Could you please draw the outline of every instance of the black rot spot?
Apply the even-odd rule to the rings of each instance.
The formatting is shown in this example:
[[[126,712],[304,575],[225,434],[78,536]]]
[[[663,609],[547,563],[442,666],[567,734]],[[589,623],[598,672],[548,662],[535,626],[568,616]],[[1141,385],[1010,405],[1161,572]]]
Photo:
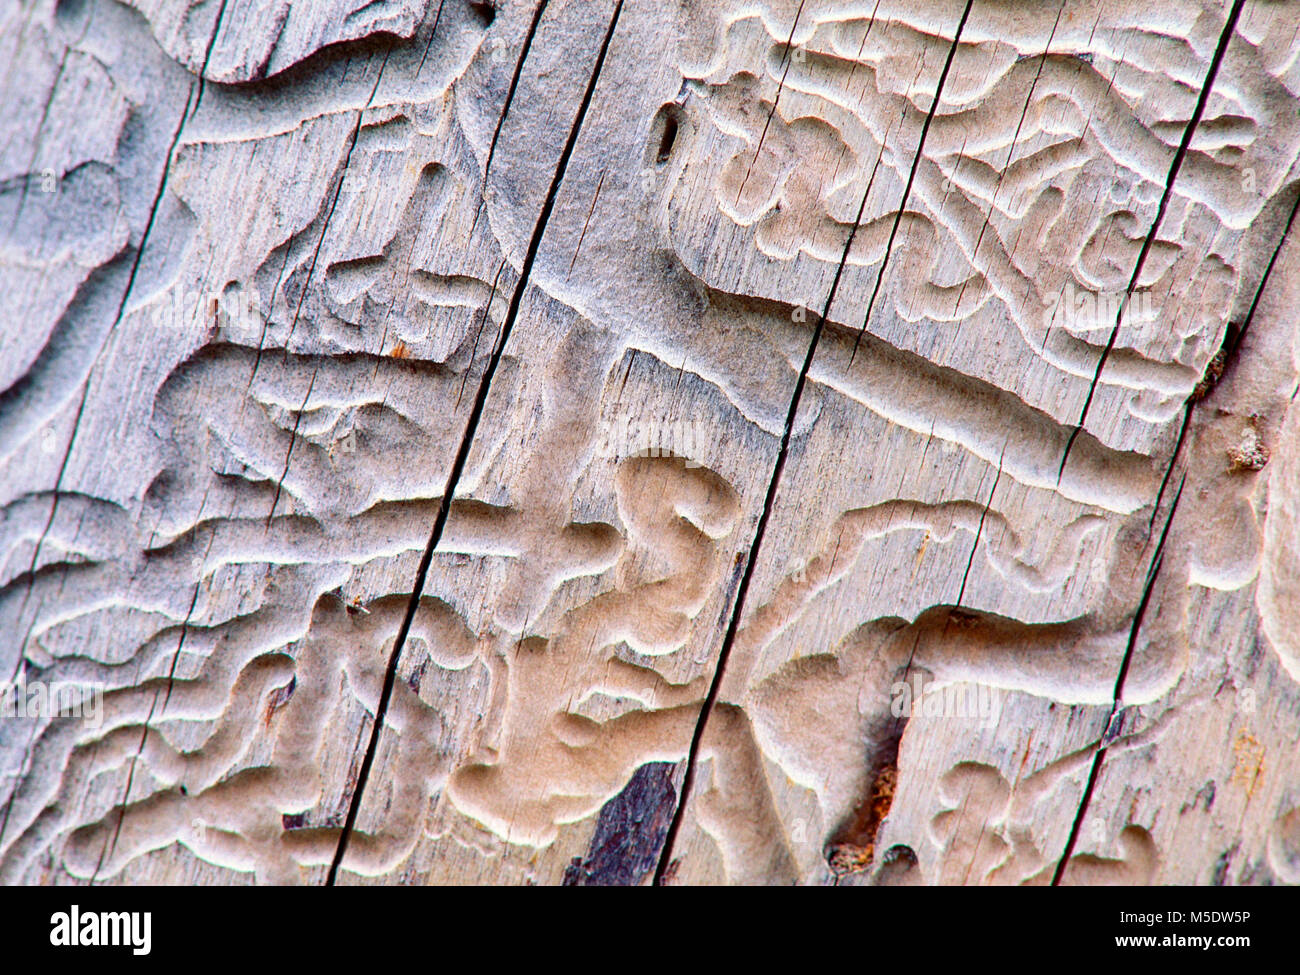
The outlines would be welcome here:
[[[622,791],[602,807],[587,856],[573,858],[565,870],[563,886],[637,886],[649,875],[658,861],[676,805],[677,793],[673,779],[675,768],[674,763],[648,763],[638,768]]]

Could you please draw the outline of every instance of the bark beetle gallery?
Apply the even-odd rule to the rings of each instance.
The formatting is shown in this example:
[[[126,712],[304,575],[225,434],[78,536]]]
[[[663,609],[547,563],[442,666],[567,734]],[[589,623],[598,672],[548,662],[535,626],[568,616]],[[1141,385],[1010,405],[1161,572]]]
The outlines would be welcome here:
[[[1300,10],[1276,0],[759,0],[391,0],[184,0],[22,0],[0,8],[0,234],[0,682],[78,688],[97,718],[37,704],[0,717],[0,880],[6,883],[911,884],[1300,884],[1300,345],[1300,245],[1290,233],[1300,192]]]

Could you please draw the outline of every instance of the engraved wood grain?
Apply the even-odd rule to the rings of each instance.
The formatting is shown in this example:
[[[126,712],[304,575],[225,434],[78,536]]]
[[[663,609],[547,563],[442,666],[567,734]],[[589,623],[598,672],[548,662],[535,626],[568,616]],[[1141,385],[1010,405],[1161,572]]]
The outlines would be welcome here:
[[[1297,513],[1296,163],[1300,155],[1300,18],[1279,2],[704,0],[410,0],[289,4],[280,0],[23,0],[0,11],[0,227],[0,677],[103,687],[103,721],[0,719],[0,878],[9,883],[1299,883]]]

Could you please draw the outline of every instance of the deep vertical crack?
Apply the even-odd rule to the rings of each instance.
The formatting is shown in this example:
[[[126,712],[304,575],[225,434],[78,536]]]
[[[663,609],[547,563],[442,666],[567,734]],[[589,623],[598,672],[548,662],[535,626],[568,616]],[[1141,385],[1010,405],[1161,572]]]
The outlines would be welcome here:
[[[1125,650],[1113,689],[1111,704],[1102,737],[1098,743],[1089,774],[1066,844],[1053,872],[1052,885],[1059,886],[1071,858],[1103,764],[1109,741],[1113,740],[1112,727],[1121,714],[1124,684],[1130,667],[1133,653],[1155,585],[1163,564],[1165,545],[1178,508],[1185,482],[1185,475],[1176,493],[1147,573],[1141,598],[1132,622]]]
[[[1123,686],[1130,666],[1132,653],[1158,572],[1162,564],[1165,543],[1187,478],[1184,474],[1163,528],[1134,621],[1116,682],[1106,728],[1093,759],[1088,778],[1063,852],[1055,867],[1051,884],[1059,885],[1063,878],[1092,798],[1104,761],[1112,725],[1121,711]],[[1266,288],[1300,210],[1300,195],[1291,206],[1282,235],[1272,252],[1241,324],[1226,335],[1223,350],[1227,364],[1231,363],[1254,319]],[[1168,483],[1177,464],[1198,400],[1195,396],[1190,396],[1185,404],[1183,420],[1171,460],[1164,474],[1151,519],[1153,525]],[[1202,399],[1213,391],[1213,384],[1209,384],[1202,394]]]
[[[856,338],[850,360],[851,365],[862,338],[865,334],[878,296],[881,289],[903,213],[908,203],[928,133],[941,98],[966,23],[973,5],[973,0],[968,0],[960,20],[938,81],[934,97],[923,124],[916,151],[913,156],[901,202],[895,212],[884,256],[879,267],[861,327]]]
[[[654,885],[662,885],[665,881],[675,844],[691,794],[701,746],[710,715],[716,703],[727,664],[737,636],[754,570],[775,504],[777,492],[787,462],[794,425],[812,364],[825,323],[830,314],[874,180],[868,183],[835,273],[821,314],[818,318],[792,394],[774,467],[734,599],[728,625],[705,699],[701,707],[688,750],[682,786],[655,873]],[[916,150],[919,158],[930,121],[939,103],[947,76],[973,3],[967,0],[934,95]],[[895,217],[895,231],[911,187],[911,178]],[[882,276],[888,259],[888,249],[880,267]],[[917,169],[913,159],[912,174]]]
[[[1146,261],[1163,221],[1179,173],[1193,137],[1201,120],[1243,7],[1245,0],[1235,0],[1220,37],[1195,107],[1170,166],[1156,214],[1140,250],[1128,285],[1120,302],[1115,321],[1098,363],[1078,421],[1074,426],[1066,445],[1058,472],[1058,482],[1062,476],[1072,448],[1087,419],[1095,393],[1108,358],[1114,347],[1129,302],[1137,288]]]
[[[429,539],[419,563],[410,598],[391,651],[369,739],[337,847],[327,875],[326,885],[335,885],[360,808],[383,730],[403,648],[419,604],[434,554],[443,534],[454,495],[465,467],[491,384],[517,317],[546,228],[601,74],[623,5],[623,0],[617,0],[591,74],[530,239],[518,280],[488,363],[480,380],[471,412],[444,490]]]

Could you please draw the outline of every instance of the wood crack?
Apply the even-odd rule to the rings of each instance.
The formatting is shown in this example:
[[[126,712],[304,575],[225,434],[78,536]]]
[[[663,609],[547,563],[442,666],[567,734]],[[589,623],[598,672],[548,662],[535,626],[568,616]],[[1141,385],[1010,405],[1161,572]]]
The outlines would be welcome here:
[[[901,202],[895,212],[885,250],[866,309],[862,326],[855,341],[853,352],[849,358],[852,363],[862,336],[866,333],[877,298],[883,282],[902,217],[909,200],[928,134],[961,39],[962,33],[973,5],[973,0],[968,0],[957,27],[954,39],[950,47],[939,79],[934,97],[923,124],[916,151],[913,156]]]
[[[152,202],[139,245],[133,257],[126,284],[113,321],[109,327],[82,383],[77,411],[53,490],[50,513],[33,552],[30,570],[34,573],[40,553],[57,514],[63,481],[84,413],[93,374],[99,359],[121,321],[132,293],[138,272],[167,187],[172,163],[185,125],[197,109],[204,87],[204,74],[218,33],[221,27],[227,0],[222,0],[196,86],[192,85],[165,157],[160,180]],[[27,641],[25,637],[19,651],[19,663],[26,650]],[[55,98],[53,88],[49,100]]]
[[[1191,117],[1170,166],[1156,214],[1141,247],[1128,285],[1120,300],[1116,319],[1100,357],[1078,421],[1074,426],[1063,453],[1058,478],[1063,473],[1075,440],[1084,426],[1105,366],[1117,340],[1127,307],[1137,287],[1148,256],[1161,226],[1179,173],[1196,130],[1201,120],[1231,39],[1234,34],[1245,0],[1235,0],[1219,40]]]
[[[795,422],[821,334],[832,307],[873,184],[869,181],[845,245],[821,314],[818,318],[792,394],[774,468],[769,480],[766,494],[733,603],[728,625],[705,699],[701,707],[688,750],[686,768],[674,813],[655,874],[654,885],[663,885],[666,881],[674,847],[691,794],[703,736],[711,713],[715,707],[728,660],[736,639],[749,587],[775,503],[778,490],[787,460]],[[961,31],[969,15],[973,0],[967,0],[930,108],[930,116],[937,107],[945,79],[961,37]],[[895,231],[906,201],[906,192],[897,212],[894,227]],[[923,147],[925,131],[924,127],[916,150],[918,158]],[[888,259],[888,248],[881,269]],[[914,157],[912,172],[917,168]]]
[[[596,88],[622,10],[623,0],[617,0],[576,115],[534,228],[512,296],[489,361],[479,384],[471,412],[445,487],[430,536],[418,566],[412,592],[389,658],[369,740],[351,797],[339,842],[326,879],[326,886],[335,885],[360,808],[383,730],[385,716],[391,699],[401,655],[417,610],[434,554],[443,534],[454,495],[465,466],[492,382],[519,311],[547,225]]]
[[[1185,482],[1185,477],[1173,500],[1146,577],[1141,598],[1132,623],[1124,654],[1116,679],[1104,733],[1096,748],[1083,794],[1073,820],[1065,847],[1055,867],[1051,882],[1052,886],[1060,885],[1071,858],[1098,779],[1112,733],[1112,725],[1123,710],[1122,702],[1124,685],[1130,666],[1133,653],[1157,579],[1163,565],[1165,545],[1178,508]]]

